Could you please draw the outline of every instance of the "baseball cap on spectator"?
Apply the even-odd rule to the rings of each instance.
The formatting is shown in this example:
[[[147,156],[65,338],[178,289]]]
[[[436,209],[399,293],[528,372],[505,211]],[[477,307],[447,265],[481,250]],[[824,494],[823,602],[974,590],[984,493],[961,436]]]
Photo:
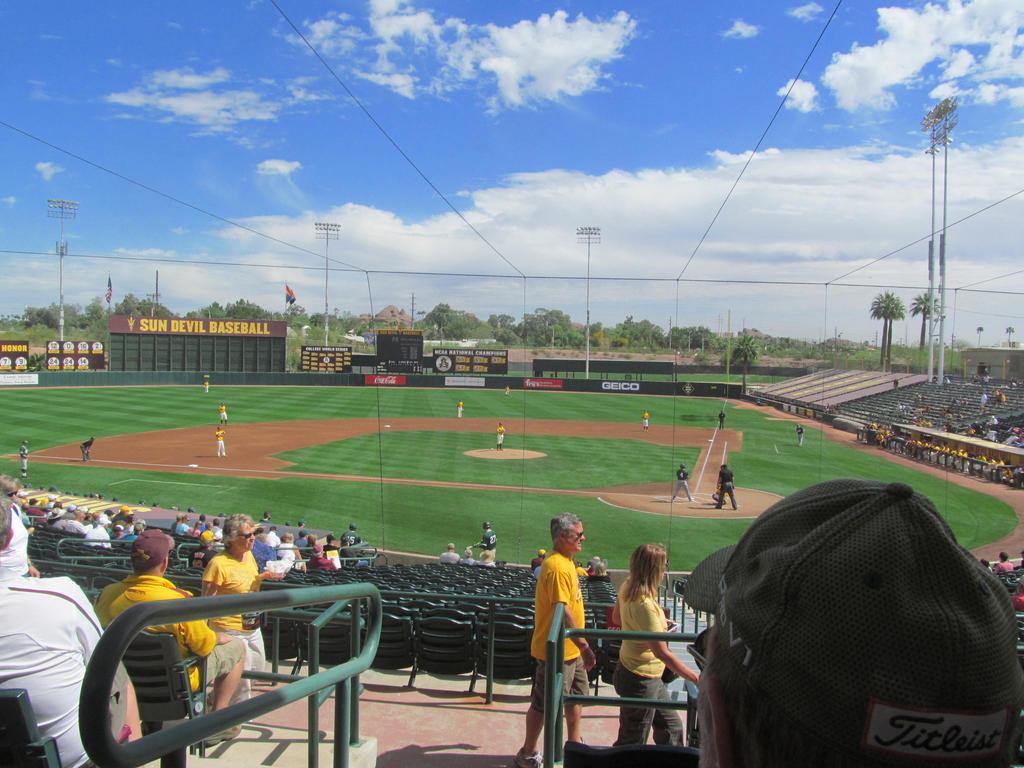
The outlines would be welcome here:
[[[101,525],[105,525],[110,522],[109,517],[105,513],[100,512],[96,519],[97,523]]]
[[[139,534],[132,544],[130,556],[134,567],[139,570],[148,570],[164,560],[174,546],[174,540],[160,529],[148,529]]]
[[[323,549],[322,545],[316,543],[313,547],[313,553],[319,555],[323,553]]]
[[[73,511],[77,510],[77,506],[73,503],[67,505],[66,510],[69,511]]]
[[[203,541],[211,541],[214,539],[214,535],[211,529],[208,528],[201,533],[199,538]]]
[[[125,505],[122,505],[119,510],[119,512],[124,513],[128,513],[131,511],[129,506]]]
[[[813,741],[830,751],[874,762],[904,761],[991,764],[1013,736],[1024,696],[1024,677],[1016,655],[1017,621],[1006,587],[958,543],[945,520],[929,500],[902,483],[844,479],[821,483],[788,496],[765,511],[735,544],[711,554],[688,578],[686,599],[690,607],[715,613],[717,638],[711,644],[706,678],[718,667],[742,680],[743,694],[792,728],[792,737]],[[941,743],[904,732],[914,722],[924,723]]]

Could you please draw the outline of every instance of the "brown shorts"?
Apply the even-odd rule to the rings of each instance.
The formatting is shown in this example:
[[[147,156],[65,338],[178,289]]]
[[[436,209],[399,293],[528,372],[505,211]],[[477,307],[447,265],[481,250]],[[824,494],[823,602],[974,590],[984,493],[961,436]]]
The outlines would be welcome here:
[[[589,687],[587,672],[581,656],[563,663],[563,694],[586,695]],[[542,660],[537,660],[531,693],[531,708],[540,713],[544,712],[546,662]]]
[[[237,638],[232,638],[229,643],[217,644],[207,657],[207,666],[206,670],[207,680],[211,683],[218,678],[232,670],[239,661],[243,658],[245,649],[241,640]]]

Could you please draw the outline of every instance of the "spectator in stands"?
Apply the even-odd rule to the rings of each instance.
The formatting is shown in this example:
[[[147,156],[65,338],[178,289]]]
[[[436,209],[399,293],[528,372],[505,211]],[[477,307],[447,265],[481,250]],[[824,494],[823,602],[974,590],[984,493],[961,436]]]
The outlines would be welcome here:
[[[100,522],[96,514],[88,513],[85,521],[88,527],[85,537],[91,546],[99,546],[103,548],[110,549],[109,521],[105,524]]]
[[[178,536],[183,536],[187,535],[189,530],[188,517],[189,517],[187,513],[182,513],[177,515],[175,524],[173,528],[173,533]]]
[[[294,544],[294,534],[287,532],[282,535],[282,540],[277,550],[277,556],[279,560],[291,563],[291,567],[295,567],[297,563],[302,561],[302,556]]]
[[[41,735],[56,739],[62,767],[82,766],[88,763],[79,733],[79,700],[85,669],[101,634],[101,628],[91,605],[80,588],[68,577],[25,579],[0,558],[0,665],[0,689],[27,689]],[[122,667],[115,678],[108,702],[113,732],[120,739],[141,737],[141,728],[134,694]],[[11,537],[11,501],[3,495],[0,499],[0,550],[7,552]]]
[[[995,573],[999,573],[1013,571],[1014,567],[1012,563],[1009,559],[1008,553],[1002,550],[999,554],[999,561],[992,566],[992,571]]]
[[[261,574],[266,568],[266,563],[271,560],[276,560],[277,556],[276,552],[267,542],[267,531],[262,527],[258,527],[255,532],[256,538],[252,551],[258,567],[258,570]]]
[[[526,731],[523,744],[513,760],[516,768],[538,768],[541,764],[541,756],[537,749],[544,722],[546,644],[556,605],[564,605],[565,626],[570,629],[584,627],[585,616],[582,593],[572,559],[581,549],[585,538],[581,518],[569,513],[562,513],[551,519],[550,528],[554,549],[544,560],[538,577],[535,596],[535,618],[531,652],[537,661],[531,694],[531,702],[526,715]],[[565,640],[564,657],[564,690],[566,694],[586,695],[588,686],[587,672],[596,664],[595,655],[584,637],[578,636]],[[567,741],[581,741],[581,705],[567,703],[564,708]]]
[[[439,562],[442,564],[458,564],[460,560],[458,553],[456,552],[454,543],[448,543],[446,551],[439,556]]]
[[[338,567],[334,561],[325,556],[323,546],[319,544],[314,544],[312,548],[312,552],[306,564],[307,571],[317,569],[334,570]]]
[[[55,530],[61,531],[67,534],[75,534],[84,536],[88,530],[84,523],[86,511],[84,508],[80,509],[74,504],[69,504],[65,512],[56,523],[51,526]]]
[[[340,545],[337,538],[332,534],[328,534],[325,539],[324,548],[324,556],[330,558],[336,558],[340,557]]]
[[[211,526],[209,530],[212,532],[215,541],[222,541],[224,534],[223,530],[221,526],[221,519],[214,519]]]
[[[667,565],[667,552],[662,544],[644,544],[635,549],[630,558],[630,572],[619,594],[612,612],[612,622],[626,631],[645,632],[666,632],[668,628],[664,611],[658,603],[658,588],[662,582]],[[662,679],[666,669],[694,683],[698,683],[698,676],[683,664],[663,640],[623,640],[614,674],[614,686],[619,697],[669,700],[668,691]],[[652,727],[655,744],[683,746],[683,726],[676,710],[644,707],[621,707],[619,714],[619,731],[614,745],[645,744]]]
[[[298,524],[299,530],[297,535],[299,540],[305,539],[310,533],[305,527],[306,523],[304,519],[299,519]]]
[[[6,517],[6,538],[0,537],[5,542],[0,549],[0,580],[25,576],[37,578],[41,575],[31,563],[28,553],[28,541],[33,527],[26,526],[17,504],[5,492],[0,499],[0,516]],[[5,489],[16,489],[19,484],[16,480],[5,475],[0,477],[0,485]]]
[[[538,555],[531,560],[530,567],[532,569],[536,569],[540,567],[546,554],[546,550],[542,548],[538,550]]]
[[[761,767],[935,765],[1008,766],[1017,741],[1018,717],[1024,698],[1024,677],[1016,656],[1017,628],[1013,606],[1003,585],[958,545],[948,525],[930,501],[902,483],[835,479],[792,494],[764,512],[733,546],[712,554],[694,571],[687,583],[687,602],[696,610],[712,610],[718,617],[710,631],[699,699],[702,767],[757,766]]]
[[[175,545],[174,540],[163,531],[152,529],[143,532],[132,544],[130,555],[133,574],[121,581],[104,588],[96,602],[96,612],[104,629],[121,613],[132,605],[155,600],[171,600],[192,597],[187,591],[179,589],[164,576],[169,564],[169,556]],[[244,647],[241,641],[222,632],[214,632],[205,621],[190,621],[149,627],[153,631],[170,633],[176,638],[181,658],[193,655],[206,659],[207,680],[212,681],[213,693],[209,708],[213,711],[226,708],[240,682],[243,668]],[[199,685],[199,669],[191,668],[189,673],[191,689],[197,692]],[[236,727],[221,735],[232,739],[240,729]]]
[[[607,561],[596,556],[588,563],[587,574],[587,582],[610,582],[610,578],[608,574],[608,566]]]
[[[460,560],[460,564],[467,565],[474,565],[475,561],[473,557],[473,552],[471,547],[467,547],[464,551],[463,556]]]
[[[145,521],[140,520],[135,522],[131,529],[126,529],[128,532],[122,538],[123,541],[129,542],[133,541],[146,530],[147,525]]]
[[[265,524],[270,522],[271,518],[271,514],[269,510],[265,510],[263,513],[263,516],[261,520],[261,523]]]
[[[486,550],[480,553],[480,557],[474,564],[478,566],[491,567],[491,568],[496,567],[494,551]]]
[[[267,544],[276,550],[281,545],[281,540],[278,534],[276,526],[270,526],[267,532]]]
[[[279,580],[284,578],[286,574],[267,571],[259,573],[251,551],[255,541],[254,523],[248,515],[234,513],[225,521],[224,536],[225,550],[211,560],[202,577],[202,596],[214,596],[220,594],[243,594],[258,591],[265,579]],[[245,669],[263,672],[265,667],[265,652],[259,625],[259,613],[210,619],[210,626],[229,635],[240,638],[246,646]],[[232,705],[251,696],[251,687],[248,680],[242,680],[231,700]]]
[[[190,562],[192,568],[204,571],[209,563],[216,554],[213,550],[212,541],[200,541],[198,547],[193,553]]]

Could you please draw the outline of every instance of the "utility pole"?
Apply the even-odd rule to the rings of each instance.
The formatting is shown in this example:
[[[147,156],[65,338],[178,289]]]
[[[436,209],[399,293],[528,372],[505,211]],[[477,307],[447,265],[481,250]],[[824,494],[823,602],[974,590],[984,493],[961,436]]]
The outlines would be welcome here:
[[[586,346],[585,379],[589,379],[590,357],[590,261],[592,244],[601,244],[601,227],[587,226],[578,226],[576,231],[578,243],[585,243],[587,247],[586,296],[586,307],[585,340]]]
[[[155,292],[152,294],[147,294],[147,298],[151,299],[151,316],[155,316],[157,307],[159,306],[160,297],[159,286],[159,271],[156,269],[155,288]]]
[[[59,341],[64,342],[64,309],[63,286],[63,261],[67,251],[67,247],[64,238],[64,218],[75,218],[79,207],[79,202],[58,199],[48,199],[48,217],[60,219],[60,238],[55,247],[59,258]]]
[[[325,282],[324,286],[325,296],[324,346],[328,346],[329,315],[328,300],[328,284],[329,268],[328,249],[330,240],[339,238],[340,225],[335,223],[317,222],[314,225],[317,240],[322,238],[325,242]]]

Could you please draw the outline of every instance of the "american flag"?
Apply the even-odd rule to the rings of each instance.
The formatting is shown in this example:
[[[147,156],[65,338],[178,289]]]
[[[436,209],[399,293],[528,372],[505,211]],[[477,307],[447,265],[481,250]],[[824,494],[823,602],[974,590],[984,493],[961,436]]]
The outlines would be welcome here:
[[[110,276],[108,274],[108,283],[105,296],[106,301],[109,305],[111,301],[112,297],[112,284]]]

